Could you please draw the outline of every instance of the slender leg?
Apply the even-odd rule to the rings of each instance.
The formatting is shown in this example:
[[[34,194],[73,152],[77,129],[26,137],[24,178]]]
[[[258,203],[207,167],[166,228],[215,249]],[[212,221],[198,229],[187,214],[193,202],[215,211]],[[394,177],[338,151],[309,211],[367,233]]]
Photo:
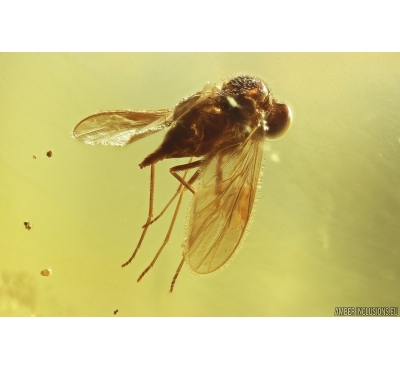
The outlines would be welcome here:
[[[158,216],[153,219],[154,188],[155,188],[155,169],[154,165],[151,165],[150,183],[150,189],[149,208],[147,220],[143,227],[142,233],[139,241],[130,259],[121,266],[124,267],[131,263],[140,248],[146,234],[148,227],[162,216],[179,194],[178,201],[168,231],[162,244],[148,267],[142,272],[137,281],[139,282],[144,276],[154,265],[165,246],[168,242],[174,226],[182,200],[184,192],[187,188],[189,190],[194,194],[195,192],[191,185],[196,181],[199,175],[199,170],[196,171],[189,180],[185,180],[189,170],[198,167],[202,163],[202,159],[194,162],[190,162],[183,165],[172,167],[170,170],[171,174],[180,182],[180,184],[176,192]],[[175,274],[170,291],[172,292],[175,282],[184,263],[184,258],[183,258]],[[180,172],[185,171],[182,177],[176,173]]]
[[[191,187],[191,183],[195,181],[199,175],[199,171],[196,171],[196,172],[190,180],[189,183],[185,181],[184,177],[179,176],[176,172],[185,171],[198,167],[202,164],[203,160],[199,160],[194,162],[190,162],[186,164],[173,167],[170,169],[170,173],[184,186],[190,191],[194,194],[195,194],[195,190]],[[195,177],[194,179],[192,178]]]
[[[154,218],[149,222],[142,226],[144,228],[152,224],[160,218],[165,212],[180,193],[186,189],[183,189],[183,184],[181,183],[178,188],[176,192],[161,212]],[[199,171],[196,171],[193,175],[187,182],[189,186],[195,182],[199,175]],[[181,181],[185,181],[186,173],[185,173]]]
[[[185,260],[185,257],[183,257],[178,267],[171,283],[170,289],[170,293],[172,293],[175,283],[180,272],[182,267]]]
[[[138,243],[132,255],[129,259],[128,261],[123,264],[122,263],[122,268],[126,266],[131,263],[139,249],[143,241],[147,231],[148,227],[153,215],[153,207],[154,193],[155,173],[155,169],[153,164],[151,165],[150,182],[150,190],[149,207],[148,216],[146,224],[143,228],[142,234]]]
[[[168,242],[178,213],[180,207],[184,192],[182,191],[180,194],[174,214],[170,224],[170,226],[167,233],[163,243],[156,254],[149,266],[143,271],[137,280],[137,282],[139,282],[149,270],[153,267],[155,263],[165,246]]]
[[[149,265],[142,273],[138,278],[137,282],[139,282],[144,276],[154,265],[165,246],[168,242],[174,226],[177,217],[184,193],[185,187],[195,193],[191,186],[196,179],[197,179],[199,175],[199,171],[196,171],[188,181],[185,180],[188,170],[198,167],[202,162],[201,160],[193,162],[190,162],[184,165],[174,167],[170,169],[171,174],[173,174],[178,180],[181,184],[178,188],[177,192],[170,201],[161,213],[153,220],[146,222],[145,228],[147,229],[150,224],[160,217],[165,211],[167,207],[171,204],[173,199],[179,194],[178,200],[173,217],[170,224],[168,231],[162,244],[155,256]],[[185,171],[183,178],[175,173],[179,171]],[[180,268],[176,276],[175,281],[179,273]]]
[[[157,216],[149,221],[148,219],[146,223],[146,224],[143,225],[142,228],[145,228],[152,224],[160,218],[165,212],[176,198],[176,197],[181,193],[183,185],[179,185],[179,186],[176,192],[164,208]]]

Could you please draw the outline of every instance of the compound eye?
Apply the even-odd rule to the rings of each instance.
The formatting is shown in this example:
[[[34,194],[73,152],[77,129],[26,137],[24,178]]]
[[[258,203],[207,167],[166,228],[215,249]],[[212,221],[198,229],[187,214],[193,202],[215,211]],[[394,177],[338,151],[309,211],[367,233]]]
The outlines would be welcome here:
[[[275,103],[273,111],[269,115],[267,119],[266,128],[265,134],[267,138],[271,139],[275,139],[279,138],[285,134],[289,128],[291,124],[292,120],[292,114],[290,108],[285,104]]]

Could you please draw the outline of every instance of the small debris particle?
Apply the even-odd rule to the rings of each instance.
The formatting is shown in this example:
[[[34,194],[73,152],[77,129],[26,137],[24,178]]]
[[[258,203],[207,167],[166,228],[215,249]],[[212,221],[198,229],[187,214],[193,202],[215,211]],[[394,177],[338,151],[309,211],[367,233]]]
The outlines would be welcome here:
[[[52,157],[53,154],[51,150],[46,153],[47,157],[50,157],[48,158]]]
[[[53,272],[49,269],[45,269],[40,272],[42,276],[50,276],[52,273]]]
[[[117,308],[114,312],[114,316],[115,315],[117,314],[119,310]]]
[[[32,228],[32,224],[28,221],[25,221],[24,224],[25,229],[30,230]]]
[[[37,158],[36,155],[33,155],[32,158],[35,159]]]

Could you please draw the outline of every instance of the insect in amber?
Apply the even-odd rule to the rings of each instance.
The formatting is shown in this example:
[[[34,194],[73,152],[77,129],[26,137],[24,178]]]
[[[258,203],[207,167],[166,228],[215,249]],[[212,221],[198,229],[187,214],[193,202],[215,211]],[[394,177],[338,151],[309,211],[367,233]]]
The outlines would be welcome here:
[[[163,141],[159,147],[139,164],[140,169],[150,165],[150,196],[148,217],[143,229],[141,237],[132,256],[122,267],[128,265],[135,256],[141,245],[149,226],[158,219],[178,196],[178,200],[174,215],[164,241],[153,260],[139,277],[139,282],[154,264],[169,239],[181,202],[183,194],[186,189],[193,193],[193,198],[189,216],[187,237],[183,244],[183,257],[169,287],[171,292],[185,260],[195,273],[206,274],[216,271],[227,263],[237,250],[242,240],[250,218],[260,178],[265,138],[274,139],[283,135],[289,128],[291,121],[291,113],[288,105],[276,102],[263,80],[253,77],[240,75],[222,84],[222,88],[208,83],[204,89],[181,101],[173,110],[165,109],[148,111],[144,110],[126,110],[104,111],[87,117],[77,124],[73,131],[73,137],[84,143],[123,146],[148,136],[163,129],[168,129]],[[153,217],[153,207],[155,172],[154,165],[163,159],[190,157],[188,164],[171,167],[170,172],[180,183],[176,193],[157,217]],[[187,181],[186,177],[190,169],[198,169]],[[198,187],[192,188],[196,181]],[[193,157],[200,158],[192,162]]]

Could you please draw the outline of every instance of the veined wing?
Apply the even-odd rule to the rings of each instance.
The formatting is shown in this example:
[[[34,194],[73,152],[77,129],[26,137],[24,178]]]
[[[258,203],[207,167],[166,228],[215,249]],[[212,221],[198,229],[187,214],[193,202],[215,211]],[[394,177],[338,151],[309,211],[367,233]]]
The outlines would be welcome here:
[[[87,117],[77,124],[73,131],[72,136],[76,139],[86,144],[95,144],[123,146],[131,143],[167,127],[173,122],[171,121],[173,110],[162,109],[163,110],[141,111],[118,110],[112,111],[104,111]]]
[[[264,135],[262,127],[255,130],[245,142],[232,148],[227,148],[213,156],[208,158],[201,169],[201,178],[199,186],[193,198],[189,220],[189,228],[187,238],[184,244],[186,259],[193,271],[202,274],[210,273],[222,267],[235,253],[244,235],[251,214],[261,172],[264,143]]]

